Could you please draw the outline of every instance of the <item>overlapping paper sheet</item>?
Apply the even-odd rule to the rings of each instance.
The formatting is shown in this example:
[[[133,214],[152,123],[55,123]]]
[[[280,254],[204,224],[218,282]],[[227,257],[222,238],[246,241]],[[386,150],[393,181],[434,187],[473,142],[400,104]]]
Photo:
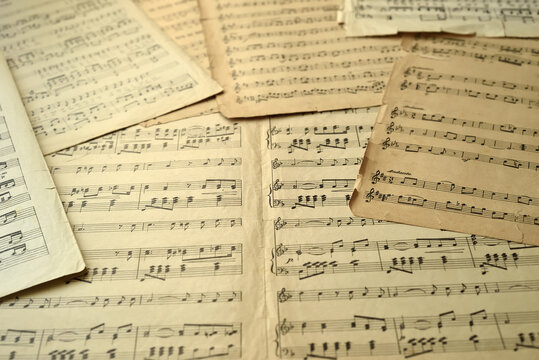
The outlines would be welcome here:
[[[179,45],[181,49],[209,74],[211,73],[204,38],[198,3],[198,0],[136,0],[135,2],[145,14],[171,38]],[[148,126],[160,124],[205,114],[218,112],[217,104],[214,98],[211,98],[173,112],[145,122],[141,125]]]
[[[0,47],[5,53],[42,150],[47,154],[129,125],[135,124],[199,101],[220,91],[220,87],[164,34],[130,1],[92,0],[33,0],[11,3],[0,15],[1,36]]]
[[[53,182],[32,130],[14,82],[4,58],[0,55],[0,76],[2,87],[0,94],[0,283],[0,297],[53,279],[83,271],[85,266],[74,236],[62,207]]]
[[[535,0],[512,1],[508,0],[412,0],[403,1],[381,0],[343,0],[343,8],[339,20],[344,23],[347,35],[354,36],[390,35],[400,32],[444,32],[462,34],[474,34],[487,37],[539,37],[539,2]]]
[[[396,65],[359,175],[351,205],[353,214],[416,225],[466,232],[539,245],[539,208],[538,170],[539,132],[536,121],[539,110],[539,71],[535,68],[518,68],[510,65],[484,64],[466,60],[438,60],[409,55]]]
[[[203,23],[213,77],[224,87],[224,92],[217,97],[220,112],[227,117],[247,117],[370,106],[379,105],[393,62],[402,55],[398,39],[347,39],[343,30],[336,22],[336,14],[340,0],[319,0],[313,1],[291,0],[284,4],[280,1],[263,1],[201,0],[200,4]]]
[[[365,356],[374,359],[402,359],[417,356],[423,359],[478,359],[532,359],[536,351],[535,331],[539,322],[538,293],[539,248],[494,239],[349,216],[348,204],[353,183],[378,110],[369,108],[233,122],[215,114],[149,128],[133,126],[46,157],[67,213],[89,267],[89,272],[70,281],[25,291],[0,301],[0,354],[1,358],[49,360],[55,357],[150,360],[168,359],[355,359]]]
[[[518,67],[539,67],[539,39],[497,39],[481,38],[466,36],[446,34],[424,34],[420,33],[403,37],[402,45],[404,50],[420,55],[443,58],[470,59],[486,63],[498,63],[512,65]]]

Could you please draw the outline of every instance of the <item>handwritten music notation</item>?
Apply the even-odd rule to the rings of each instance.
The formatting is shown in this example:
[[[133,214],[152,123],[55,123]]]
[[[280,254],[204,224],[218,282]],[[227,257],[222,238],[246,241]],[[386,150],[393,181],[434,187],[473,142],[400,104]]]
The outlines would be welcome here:
[[[168,325],[141,325],[134,323],[122,323],[118,325],[110,321],[106,323],[98,323],[94,326],[85,328],[45,328],[41,329],[17,328],[3,328],[0,332],[0,345],[10,346],[11,350],[5,358],[20,359],[31,357],[39,359],[45,359],[67,357],[97,357],[107,359],[127,359],[157,359],[167,354],[180,360],[212,358],[233,359],[241,357],[242,349],[241,339],[242,333],[242,325],[238,323],[188,323]]]
[[[0,310],[11,309],[52,309],[75,308],[103,308],[149,306],[165,306],[169,305],[176,306],[186,304],[201,304],[229,302],[242,302],[242,291],[222,291],[220,292],[171,293],[111,295],[89,296],[35,297],[21,297],[17,296],[0,300]]]
[[[220,88],[204,72],[150,23],[134,4],[105,1],[75,2],[56,0],[42,4],[14,5],[6,10],[0,20],[5,30],[0,40],[0,45],[19,84],[19,89],[37,137],[45,154],[49,154],[95,137],[199,101],[218,92]],[[34,26],[27,26],[30,21]]]
[[[370,0],[346,0],[344,4],[343,17],[348,36],[364,36],[396,34],[398,32],[445,32],[461,34],[473,34],[484,37],[532,37],[537,36],[537,27],[539,5],[538,1],[514,2],[506,0],[493,3],[487,0],[478,1],[462,0],[449,0],[439,3],[432,3],[420,1],[408,1],[400,4],[389,0],[384,1]]]
[[[294,112],[317,111],[369,106],[378,104],[386,84],[393,62],[402,55],[397,39],[378,39],[377,41],[347,38],[343,30],[336,22],[336,13],[340,2],[333,0],[317,0],[307,5],[301,0],[288,1],[285,8],[278,0],[267,1],[262,4],[256,1],[245,1],[241,3],[225,0],[216,2],[208,1],[201,2],[201,13],[206,34],[209,48],[217,50],[209,52],[213,72],[227,91],[218,96],[219,109],[227,117],[253,117]]]
[[[119,131],[79,145],[74,146],[51,155],[52,157],[85,155],[86,154],[120,154],[124,153],[137,154],[160,152],[170,152],[186,150],[220,149],[233,148],[239,148],[241,144],[241,128],[238,123],[224,125],[216,124],[212,126],[195,125],[186,128],[176,124],[168,127],[158,127],[146,128],[138,126]]]
[[[419,54],[441,57],[473,59],[473,60],[488,63],[497,63],[506,64],[512,66],[539,66],[539,51],[534,40],[501,39],[497,39],[493,41],[488,39],[460,37],[445,34],[439,36],[423,34],[419,34],[403,39],[403,47],[408,51]]]
[[[439,296],[443,297],[468,295],[475,296],[481,296],[489,294],[496,294],[528,292],[539,292],[539,281],[535,280],[526,280],[524,281],[490,282],[467,283],[469,282],[456,283],[417,284],[407,285],[379,286],[365,286],[362,288],[347,288],[297,290],[288,290],[284,288],[277,292],[277,299],[279,303],[290,302],[299,302],[342,301],[353,301],[371,299],[386,299],[408,297],[426,297]]]

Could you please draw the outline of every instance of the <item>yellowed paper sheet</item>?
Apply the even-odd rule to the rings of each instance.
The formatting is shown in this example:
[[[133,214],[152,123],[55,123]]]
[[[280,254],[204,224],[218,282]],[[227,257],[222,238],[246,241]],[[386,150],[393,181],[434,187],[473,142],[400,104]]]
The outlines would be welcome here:
[[[529,67],[520,69],[509,65],[479,63],[463,60],[437,60],[410,55],[396,65],[366,155],[366,161],[362,164],[351,207],[354,214],[416,225],[471,233],[539,245],[539,190],[537,186],[539,174],[537,115],[539,111],[539,70]]]
[[[265,1],[200,0],[201,12],[213,77],[224,87],[224,92],[217,97],[219,109],[224,116],[235,118],[338,109],[379,105],[393,62],[402,55],[398,39],[347,39],[343,30],[336,22],[336,13],[340,0],[319,0],[306,2],[301,0],[287,1],[285,5],[278,1]]]
[[[198,4],[198,0],[135,0],[135,2],[146,15],[153,21],[171,38],[178,44],[183,51],[193,59],[196,63],[210,74],[209,61],[204,41],[204,37]],[[147,126],[151,126],[196,116],[218,112],[217,104],[214,98],[210,98],[201,102],[145,122],[141,125]]]
[[[0,297],[41,283],[84,270],[84,263],[75,239],[63,210],[54,185],[32,130],[13,79],[4,58],[0,55],[0,76],[2,87],[0,94],[0,283]]]
[[[539,292],[539,248],[495,239],[410,226],[351,216],[347,203],[376,114],[374,109],[271,118],[262,128],[263,166],[265,194],[266,246],[266,288],[268,315],[268,359],[427,359],[536,359],[539,306],[536,300]]]
[[[460,34],[474,34],[487,37],[539,37],[539,2],[535,0],[512,1],[508,0],[444,0],[440,1],[424,0],[411,0],[400,2],[389,0],[343,0],[343,8],[340,18],[349,36],[391,35],[400,32],[444,32]]]
[[[0,25],[4,29],[0,38],[0,47],[5,53],[42,150],[46,155],[115,130],[147,120],[199,101],[219,92],[220,87],[147,18],[131,1],[33,0],[14,3],[0,13]]]
[[[61,152],[47,159],[89,266],[90,273],[64,285],[23,293],[0,302],[0,356],[8,359],[35,358],[39,360],[66,357],[149,359],[356,359],[366,356],[376,359],[403,359],[416,356],[426,359],[533,359],[537,350],[539,248],[494,239],[351,217],[347,202],[376,116],[376,108],[274,118],[234,123],[215,115],[152,128],[133,127]]]
[[[498,63],[507,64],[519,67],[539,67],[539,40],[535,39],[495,39],[481,38],[466,36],[443,34],[417,34],[403,37],[402,46],[406,51],[425,56],[441,58],[453,58],[472,59],[479,62],[486,63]]]
[[[2,357],[48,359],[54,356],[67,356],[112,359],[222,359],[263,359],[265,355],[265,317],[262,267],[258,261],[263,258],[258,203],[255,199],[261,185],[256,177],[259,145],[256,122],[237,124],[216,114],[152,128],[132,127],[46,157],[62,201],[89,268],[88,273],[69,282],[18,294],[17,298],[5,299],[0,305],[0,353]]]

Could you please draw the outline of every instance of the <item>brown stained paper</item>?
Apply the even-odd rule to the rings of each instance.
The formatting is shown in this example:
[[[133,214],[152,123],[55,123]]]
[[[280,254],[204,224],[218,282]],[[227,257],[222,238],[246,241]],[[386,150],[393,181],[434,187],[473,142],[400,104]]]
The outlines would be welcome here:
[[[336,13],[340,0],[290,1],[285,4],[278,0],[264,1],[201,0],[200,4],[203,23],[213,76],[225,90],[217,98],[219,109],[225,116],[234,118],[360,107],[379,105],[392,64],[401,54],[399,39],[347,39],[343,30],[336,22]]]
[[[0,282],[0,298],[20,290],[51,280],[81,272],[85,266],[74,236],[60,202],[55,187],[32,130],[14,82],[4,58],[0,55],[0,78],[3,85],[0,94]]]
[[[0,15],[0,24],[3,30],[0,40],[0,47],[5,53],[42,151],[48,154],[127,126],[133,125],[200,101],[214,95],[222,89],[172,41],[166,36],[130,1],[32,0],[10,4]]]
[[[491,39],[445,34],[416,34],[404,36],[402,45],[405,50],[419,55],[441,58],[455,58],[470,59],[484,63],[498,63],[512,65],[518,67],[539,67],[539,40],[535,39]]]
[[[156,360],[231,359],[351,359],[400,360],[413,357],[424,359],[533,359],[537,350],[536,332],[539,321],[539,248],[488,238],[351,216],[348,206],[350,194],[378,109],[371,108],[286,116],[234,122],[215,114],[149,128],[134,126],[48,156],[47,161],[90,271],[67,283],[59,282],[0,300],[0,358],[47,360],[65,358]]]
[[[539,248],[490,238],[351,216],[348,203],[365,147],[375,121],[377,109],[371,108],[314,114],[272,117],[261,125],[263,201],[265,225],[267,331],[269,342],[268,359],[401,359],[413,358],[429,360],[448,359],[535,359],[537,350],[536,332],[539,321],[539,306],[536,295],[539,290]]]
[[[409,55],[396,65],[359,175],[351,205],[353,214],[415,225],[465,232],[538,245],[539,203],[538,172],[539,168],[537,115],[539,111],[539,70],[531,67],[521,68],[498,64],[481,64],[465,60],[438,60]]]
[[[344,25],[348,36],[360,36],[391,35],[400,32],[444,32],[460,34],[474,34],[487,37],[539,37],[539,32],[539,2],[535,0],[514,1],[508,0],[493,1],[489,0],[445,0],[439,1],[411,0],[400,2],[388,0],[343,0],[343,10],[339,16]]]
[[[196,63],[210,74],[209,61],[204,41],[204,37],[198,4],[198,0],[136,0],[135,2],[146,15],[171,38],[176,42],[185,53],[191,57]],[[142,123],[143,126],[151,126],[205,114],[218,112],[217,103],[213,97],[187,107]]]

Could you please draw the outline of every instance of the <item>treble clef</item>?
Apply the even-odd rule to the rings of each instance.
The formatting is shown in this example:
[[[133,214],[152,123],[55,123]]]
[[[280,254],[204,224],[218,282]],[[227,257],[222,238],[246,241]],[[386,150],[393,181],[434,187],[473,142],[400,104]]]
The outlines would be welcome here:
[[[382,144],[382,149],[384,150],[391,146],[391,140],[388,136],[385,141]]]
[[[394,129],[395,124],[396,123],[392,122],[387,126],[386,130],[387,134],[390,134],[395,131],[395,127]]]
[[[282,217],[278,217],[274,224],[274,227],[276,231],[277,231],[283,228],[287,223],[280,218]]]
[[[398,116],[398,114],[399,108],[397,107],[395,107],[392,111],[390,116],[392,119]]]
[[[379,180],[380,182],[380,177],[381,173],[380,170],[377,170],[375,174],[373,175],[371,179],[372,183],[372,184],[376,184]]]
[[[288,250],[288,249],[285,245],[281,244],[279,244],[276,249],[275,251],[275,255],[279,257],[280,256],[284,255]]]
[[[375,190],[374,188],[370,188],[372,189],[365,195],[366,201],[367,202],[369,202],[373,200],[375,196]]]
[[[273,190],[276,191],[280,190],[283,186],[283,183],[280,182],[278,178],[277,181],[276,179],[273,185]]]
[[[292,295],[287,292],[285,288],[283,288],[279,291],[278,296],[278,301],[281,303],[283,303],[287,301],[291,298],[292,298]]]
[[[279,168],[282,164],[282,162],[280,162],[277,158],[272,161],[272,165],[273,169],[275,169]]]
[[[294,329],[294,325],[290,323],[288,323],[286,318],[285,317],[279,327],[279,328],[281,335],[285,335],[293,329]]]

